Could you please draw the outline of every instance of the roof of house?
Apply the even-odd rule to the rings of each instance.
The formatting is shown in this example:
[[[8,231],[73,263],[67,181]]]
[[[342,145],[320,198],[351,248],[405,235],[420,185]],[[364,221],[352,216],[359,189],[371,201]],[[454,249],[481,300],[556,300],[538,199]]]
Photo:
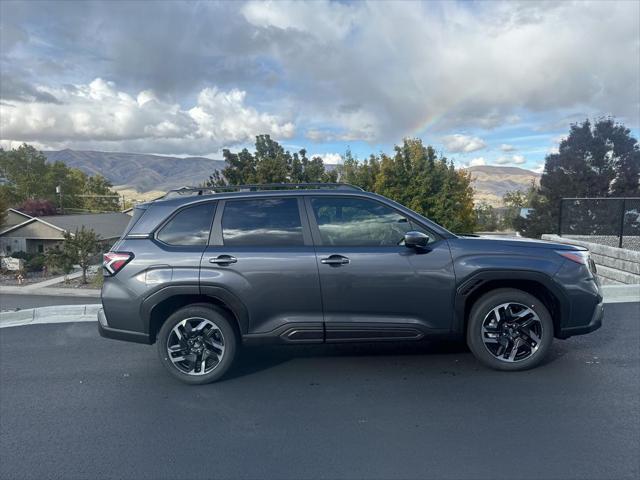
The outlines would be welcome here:
[[[111,213],[83,214],[48,216],[38,217],[39,219],[69,232],[74,233],[76,229],[80,229],[83,225],[87,229],[91,229],[101,238],[106,239],[120,237],[131,219],[129,215],[119,212]]]
[[[117,211],[112,213],[86,214],[60,215],[36,217],[29,218],[24,222],[13,226],[1,232],[0,235],[17,230],[26,225],[36,222],[42,223],[59,230],[73,233],[78,229],[83,228],[93,230],[101,239],[108,239],[117,238],[121,236],[130,220],[131,216]]]

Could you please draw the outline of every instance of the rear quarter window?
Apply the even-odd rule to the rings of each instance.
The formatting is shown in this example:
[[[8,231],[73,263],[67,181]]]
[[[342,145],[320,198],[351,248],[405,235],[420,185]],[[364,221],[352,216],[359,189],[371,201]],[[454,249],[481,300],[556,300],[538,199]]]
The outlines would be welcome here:
[[[212,222],[216,207],[215,203],[207,203],[185,208],[176,213],[158,232],[156,236],[157,240],[170,245],[180,245],[184,246],[199,245],[206,245],[208,241]]]

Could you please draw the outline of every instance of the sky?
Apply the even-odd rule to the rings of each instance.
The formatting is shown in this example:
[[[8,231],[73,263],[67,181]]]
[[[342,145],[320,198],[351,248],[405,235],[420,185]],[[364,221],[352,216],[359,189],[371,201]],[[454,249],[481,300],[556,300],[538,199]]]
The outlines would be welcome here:
[[[631,129],[636,139],[640,130],[640,1],[569,2],[513,1],[346,2],[342,1],[272,2],[16,2],[0,1],[0,146],[11,149],[25,141],[41,149],[103,150],[221,158],[223,147],[235,150],[252,146],[255,135],[267,133],[293,151],[303,148],[330,163],[337,163],[348,147],[359,159],[378,152],[389,152],[406,137],[419,137],[459,165],[505,165],[540,170],[546,155],[555,151],[572,123],[611,115]]]

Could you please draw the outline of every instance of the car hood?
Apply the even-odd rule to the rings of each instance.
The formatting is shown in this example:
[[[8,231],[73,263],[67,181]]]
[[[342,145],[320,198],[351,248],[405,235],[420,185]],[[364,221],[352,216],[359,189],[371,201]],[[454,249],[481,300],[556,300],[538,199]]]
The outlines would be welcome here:
[[[583,251],[588,250],[581,246],[548,241],[525,238],[513,237],[481,236],[459,236],[458,239],[464,242],[471,242],[475,245],[485,244],[486,245],[510,247],[541,248],[557,250],[574,250]]]

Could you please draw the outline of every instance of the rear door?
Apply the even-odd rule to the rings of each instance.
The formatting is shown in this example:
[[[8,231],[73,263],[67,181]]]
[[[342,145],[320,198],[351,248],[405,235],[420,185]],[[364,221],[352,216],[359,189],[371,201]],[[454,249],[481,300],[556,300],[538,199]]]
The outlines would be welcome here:
[[[249,335],[282,337],[286,341],[307,342],[323,342],[322,311],[318,272],[314,249],[302,200],[294,196],[273,196],[257,197],[253,196],[249,198],[219,200],[210,242],[202,256],[200,279],[202,293],[217,289],[225,289],[244,305],[247,314],[246,331]]]
[[[419,338],[428,333],[447,332],[451,326],[454,279],[451,256],[447,242],[420,226],[392,207],[374,199],[355,196],[323,196],[307,197],[306,204],[316,249],[320,279],[327,341],[405,338]],[[430,235],[429,248],[420,251],[403,246],[404,234],[411,230],[419,230]]]

